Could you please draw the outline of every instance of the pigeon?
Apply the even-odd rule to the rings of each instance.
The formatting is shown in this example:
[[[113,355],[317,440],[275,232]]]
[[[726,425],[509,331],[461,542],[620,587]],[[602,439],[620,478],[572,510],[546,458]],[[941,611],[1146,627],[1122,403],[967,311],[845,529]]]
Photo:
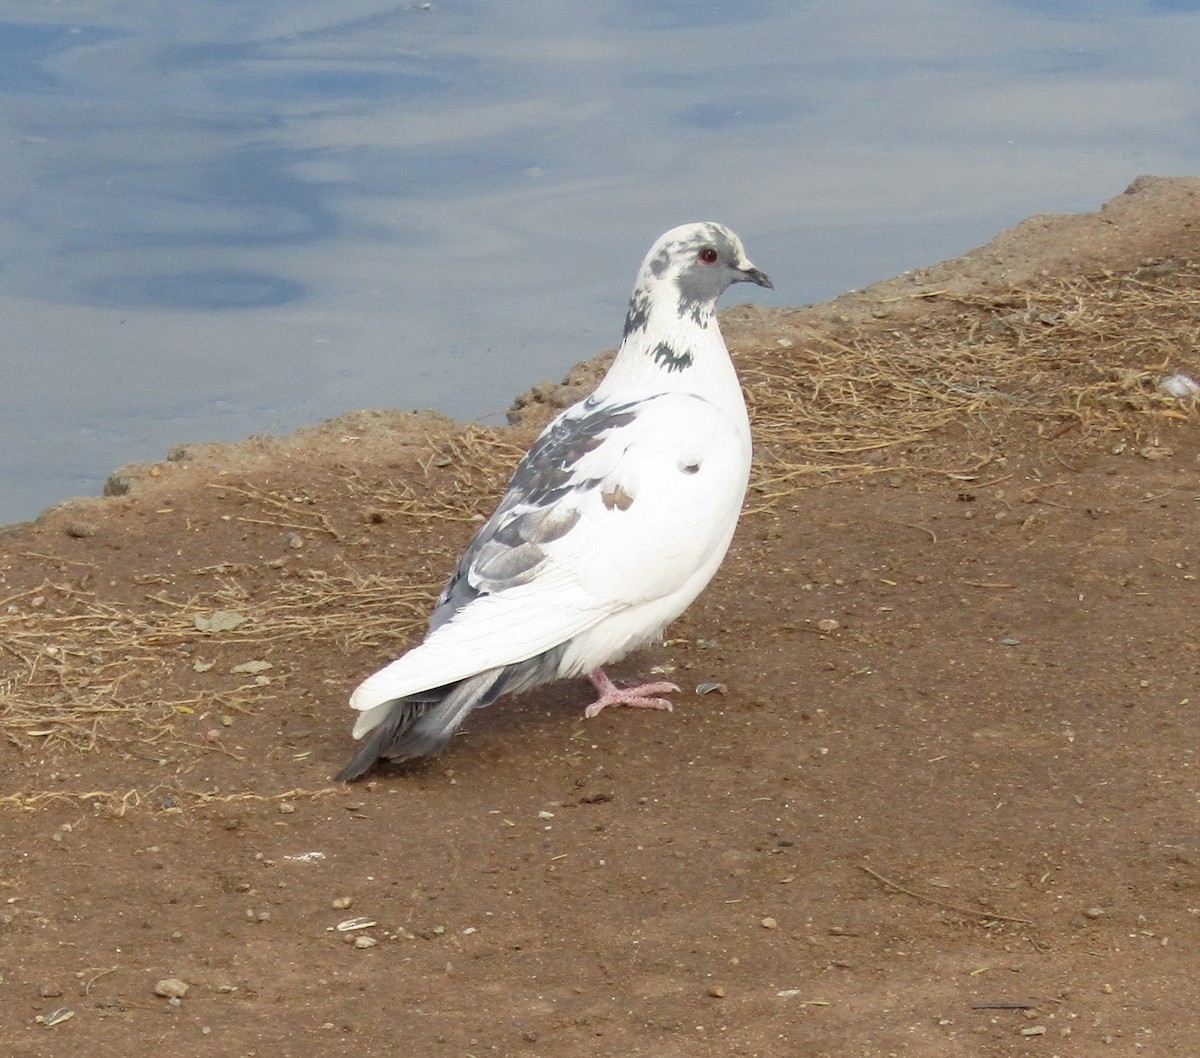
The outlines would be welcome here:
[[[640,268],[626,315],[622,345],[596,391],[551,421],[522,459],[495,512],[472,540],[438,598],[424,641],[359,684],[349,703],[358,713],[352,734],[366,743],[337,777],[342,782],[359,778],[381,759],[415,761],[441,751],[467,715],[501,697],[561,678],[588,676],[599,696],[584,712],[588,718],[613,705],[671,710],[663,694],[680,689],[667,681],[621,688],[602,669],[660,634],[703,591],[724,558],[740,514],[751,465],[751,436],[744,398],[714,312],[717,299],[732,283],[747,282],[770,288],[772,281],[749,261],[738,235],[720,224],[708,222],[678,226],[657,239]]]

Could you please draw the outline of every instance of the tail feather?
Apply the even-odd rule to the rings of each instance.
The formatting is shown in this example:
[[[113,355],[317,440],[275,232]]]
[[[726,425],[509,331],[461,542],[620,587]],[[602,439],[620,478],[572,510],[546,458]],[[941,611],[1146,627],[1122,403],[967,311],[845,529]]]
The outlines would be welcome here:
[[[369,733],[365,745],[336,777],[337,781],[349,782],[361,777],[382,757],[402,762],[436,754],[443,749],[465,717],[474,709],[489,705],[505,690],[508,668],[488,670],[440,689],[436,698],[426,691],[420,695],[385,703],[388,708],[383,718]]]
[[[381,757],[394,742],[402,741],[405,732],[412,726],[414,719],[427,707],[419,703],[410,703],[400,699],[392,704],[392,709],[385,719],[374,728],[364,745],[348,764],[337,774],[336,781],[351,782],[363,776]]]

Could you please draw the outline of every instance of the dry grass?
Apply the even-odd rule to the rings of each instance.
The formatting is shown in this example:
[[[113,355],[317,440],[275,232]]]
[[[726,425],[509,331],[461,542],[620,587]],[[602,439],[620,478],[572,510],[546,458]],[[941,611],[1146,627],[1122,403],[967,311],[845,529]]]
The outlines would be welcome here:
[[[248,710],[286,687],[289,672],[273,664],[262,672],[237,673],[234,668],[266,658],[297,656],[313,638],[331,642],[344,651],[381,644],[422,625],[433,586],[404,583],[375,574],[361,576],[313,571],[278,581],[266,602],[257,600],[237,582],[237,567],[219,572],[224,585],[183,598],[171,598],[169,588],[213,571],[197,570],[144,595],[143,606],[114,606],[92,592],[54,581],[0,601],[0,637],[6,657],[0,664],[0,728],[8,740],[26,749],[35,738],[46,745],[63,742],[81,750],[131,735],[151,754],[162,741],[189,743],[174,723],[182,716],[229,714]],[[204,689],[187,692],[171,688],[197,685]]]
[[[291,576],[264,576],[262,569],[227,564],[178,574],[148,573],[136,604],[108,602],[103,590],[49,575],[41,585],[0,598],[0,734],[23,750],[56,746],[85,751],[106,742],[149,760],[225,751],[219,740],[203,742],[197,721],[254,710],[289,686],[294,662],[313,639],[334,644],[340,653],[394,644],[422,628],[437,584],[356,572],[347,563],[362,519],[418,526],[432,577],[445,575],[470,527],[488,513],[522,451],[503,431],[468,426],[433,453],[418,479],[379,482],[345,467],[342,493],[327,500],[270,491],[247,484],[213,484],[242,503],[234,520],[248,527],[310,534],[336,543],[343,558],[338,573],[315,569]],[[993,457],[995,446],[1018,437],[1055,437],[1069,431],[1082,444],[1123,436],[1140,442],[1193,415],[1196,403],[1163,396],[1156,383],[1172,371],[1200,374],[1200,271],[1183,266],[1122,276],[1103,275],[980,299],[935,294],[940,310],[893,330],[848,327],[840,334],[806,332],[801,325],[772,332],[783,342],[739,357],[760,454],[753,485],[765,507],[805,486],[848,476],[909,470],[923,473],[968,474]],[[948,446],[930,443],[935,431],[962,426],[969,441],[953,465],[942,464]],[[140,793],[87,794],[123,812]],[[60,795],[31,793],[0,800],[35,807]],[[249,660],[271,663],[259,672],[232,671]]]
[[[83,752],[105,743],[132,755],[161,762],[205,752],[227,752],[220,737],[206,741],[196,732],[224,717],[252,711],[286,691],[297,659],[313,641],[331,645],[343,656],[370,646],[387,650],[421,631],[440,583],[359,572],[344,560],[338,572],[309,568],[291,574],[229,562],[179,573],[149,572],[136,578],[144,589],[135,603],[109,601],[104,592],[64,575],[0,599],[0,734],[19,749],[66,747]],[[494,430],[469,426],[445,443],[425,464],[423,478],[379,483],[346,468],[345,494],[333,501],[226,481],[209,483],[214,493],[241,501],[230,522],[247,527],[326,538],[344,546],[356,531],[357,505],[364,504],[367,520],[421,525],[431,541],[424,554],[443,572],[451,566],[462,538],[490,507],[522,451]],[[131,795],[96,792],[93,799],[123,811]],[[8,795],[26,805],[53,803],[58,794]],[[21,558],[52,565],[61,563],[55,556],[26,552]],[[200,804],[206,794],[187,799]]]
[[[1193,413],[1195,403],[1167,396],[1156,389],[1160,378],[1173,372],[1200,373],[1200,272],[1189,265],[1159,271],[1080,278],[987,298],[935,295],[944,310],[896,330],[857,330],[840,337],[797,330],[783,337],[785,344],[751,356],[742,371],[762,459],[756,475],[756,490],[775,499],[802,485],[849,475],[910,470],[956,474],[969,473],[991,457],[987,448],[1002,420],[1024,419],[1032,423],[1036,436],[1056,436],[1073,430],[1089,441],[1118,432],[1140,440]],[[920,452],[931,435],[953,423],[964,426],[980,442],[957,464],[946,466]]]
[[[370,516],[385,518],[402,518],[410,523],[480,522],[490,515],[498,497],[525,451],[524,445],[515,445],[505,434],[493,429],[471,424],[444,443],[423,465],[423,478],[419,480],[365,480],[358,472],[350,471],[347,480],[352,494],[369,505]]]

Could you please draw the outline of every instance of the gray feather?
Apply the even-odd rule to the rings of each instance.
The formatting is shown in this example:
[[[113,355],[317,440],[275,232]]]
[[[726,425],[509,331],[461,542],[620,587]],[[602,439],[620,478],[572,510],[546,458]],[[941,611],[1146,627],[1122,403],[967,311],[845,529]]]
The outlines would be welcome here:
[[[545,557],[541,545],[565,536],[580,517],[574,508],[557,506],[559,501],[574,493],[598,487],[599,481],[581,476],[578,465],[582,458],[599,447],[613,433],[636,422],[638,408],[653,398],[614,405],[583,406],[577,414],[560,417],[540,436],[518,466],[512,480],[495,513],[471,542],[442,592],[430,622],[432,632],[473,599],[531,581]]]
[[[370,732],[362,748],[336,778],[346,782],[359,778],[382,758],[401,763],[436,754],[444,748],[460,724],[471,711],[488,706],[502,695],[522,691],[555,678],[567,644],[558,647],[520,663],[485,671],[453,684],[395,701],[389,715]]]

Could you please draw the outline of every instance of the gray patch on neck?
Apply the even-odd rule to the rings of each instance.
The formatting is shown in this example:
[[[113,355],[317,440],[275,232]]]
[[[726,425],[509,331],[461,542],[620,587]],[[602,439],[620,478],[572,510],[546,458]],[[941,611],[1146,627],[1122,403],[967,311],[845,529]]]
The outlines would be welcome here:
[[[707,329],[713,313],[713,301],[706,299],[698,299],[690,298],[685,295],[680,298],[678,309],[678,313],[680,320],[689,316],[693,323],[702,329]]]
[[[694,361],[693,355],[689,350],[679,354],[669,343],[664,341],[659,343],[653,350],[651,355],[655,362],[665,368],[668,372],[681,371],[691,366]]]
[[[626,337],[636,330],[645,330],[650,315],[651,303],[649,292],[641,288],[636,288],[631,296],[623,333]]]

